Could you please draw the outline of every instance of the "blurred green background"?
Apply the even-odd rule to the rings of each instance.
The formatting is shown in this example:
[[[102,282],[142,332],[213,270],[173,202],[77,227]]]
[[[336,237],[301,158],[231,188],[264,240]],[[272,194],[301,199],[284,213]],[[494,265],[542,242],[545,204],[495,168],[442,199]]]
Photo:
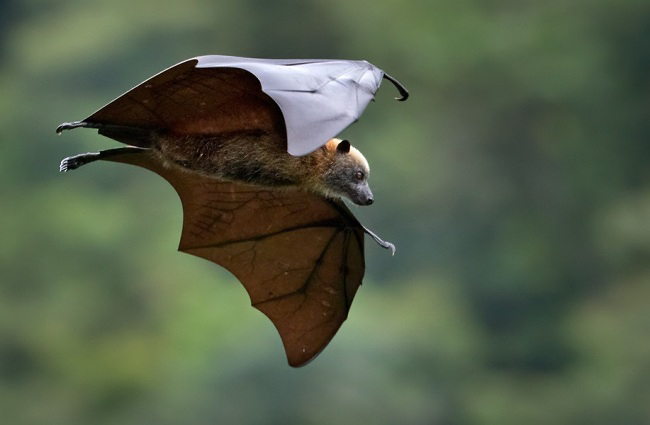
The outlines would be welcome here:
[[[127,0],[1,0],[0,13],[0,421],[9,424],[451,424],[649,424],[650,415],[650,2],[639,0],[549,0],[544,2],[495,0],[275,0]],[[346,323],[319,359],[299,370],[289,368],[273,325],[250,305],[245,292],[230,274],[209,262],[176,252],[182,213],[175,193],[160,177],[134,167],[101,163],[64,175],[57,172],[61,157],[118,145],[89,131],[74,131],[57,138],[53,130],[59,123],[84,117],[144,79],[181,60],[204,53],[262,57],[367,59],[400,80],[413,94],[407,103],[394,103],[395,90],[387,82],[361,120],[343,133],[370,159],[376,204],[353,210],[365,224],[398,246],[395,257],[367,242],[368,272]]]

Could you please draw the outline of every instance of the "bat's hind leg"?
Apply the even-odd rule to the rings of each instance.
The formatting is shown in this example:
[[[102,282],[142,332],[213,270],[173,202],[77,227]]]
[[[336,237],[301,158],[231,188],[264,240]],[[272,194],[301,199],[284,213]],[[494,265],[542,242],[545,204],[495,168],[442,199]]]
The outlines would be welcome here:
[[[62,160],[60,164],[60,172],[66,172],[78,168],[86,164],[113,156],[134,153],[140,153],[149,149],[145,149],[134,147],[126,147],[122,148],[111,149],[97,152],[86,153],[68,157]]]

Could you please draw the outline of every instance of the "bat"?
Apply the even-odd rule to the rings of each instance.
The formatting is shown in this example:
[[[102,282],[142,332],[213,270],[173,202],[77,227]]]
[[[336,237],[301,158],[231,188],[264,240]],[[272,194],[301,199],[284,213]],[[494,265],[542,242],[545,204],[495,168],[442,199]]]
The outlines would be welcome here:
[[[244,285],[253,305],[270,319],[280,334],[290,366],[297,367],[308,363],[326,347],[345,320],[365,271],[364,233],[394,254],[396,248],[360,224],[341,199],[346,198],[359,205],[370,205],[374,199],[367,182],[369,167],[363,155],[346,141],[334,137],[359,118],[385,78],[396,86],[403,102],[410,94],[399,82],[368,62],[340,60],[287,60],[255,59],[212,55],[186,60],[148,79],[83,120],[60,124],[56,133],[75,128],[96,128],[99,133],[129,146],[64,158],[59,169],[68,171],[97,160],[125,163],[148,169],[166,179],[177,191],[183,207],[183,225],[179,250],[210,260],[230,271]]]

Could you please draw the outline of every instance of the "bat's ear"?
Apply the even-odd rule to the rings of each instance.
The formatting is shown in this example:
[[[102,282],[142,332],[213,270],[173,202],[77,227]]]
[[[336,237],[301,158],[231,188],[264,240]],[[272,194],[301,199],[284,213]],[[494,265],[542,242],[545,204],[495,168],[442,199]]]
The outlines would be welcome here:
[[[345,154],[349,153],[351,145],[350,144],[348,140],[343,140],[341,141],[340,141],[336,148],[337,152],[337,153],[341,153]]]

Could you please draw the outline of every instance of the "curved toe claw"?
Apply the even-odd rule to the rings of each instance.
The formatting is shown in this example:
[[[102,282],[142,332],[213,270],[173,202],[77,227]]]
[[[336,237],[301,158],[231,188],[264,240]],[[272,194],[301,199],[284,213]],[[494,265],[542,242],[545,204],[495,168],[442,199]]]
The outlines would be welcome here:
[[[77,168],[79,166],[74,164],[75,161],[70,157],[71,158],[66,158],[61,161],[59,169],[60,172],[66,172],[73,169]]]

